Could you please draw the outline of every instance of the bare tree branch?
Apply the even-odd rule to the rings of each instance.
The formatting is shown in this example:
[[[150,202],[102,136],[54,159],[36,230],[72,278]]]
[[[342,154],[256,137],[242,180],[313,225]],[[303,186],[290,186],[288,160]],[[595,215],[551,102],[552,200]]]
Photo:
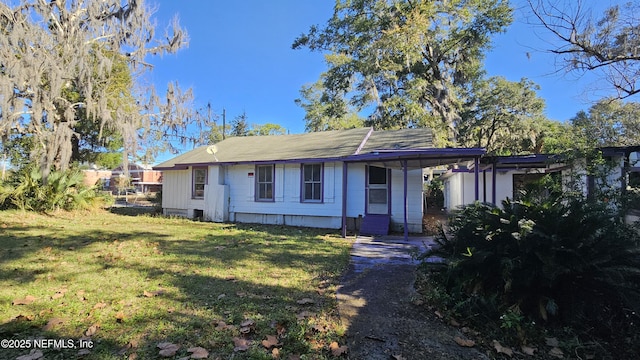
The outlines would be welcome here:
[[[555,36],[557,41],[549,51],[561,57],[561,69],[567,73],[576,72],[597,72],[617,93],[619,98],[627,98],[640,92],[640,4],[632,2],[627,3],[621,7],[617,5],[607,8],[602,17],[598,19],[591,15],[580,0],[576,2],[560,0],[527,0],[535,17],[541,26]]]

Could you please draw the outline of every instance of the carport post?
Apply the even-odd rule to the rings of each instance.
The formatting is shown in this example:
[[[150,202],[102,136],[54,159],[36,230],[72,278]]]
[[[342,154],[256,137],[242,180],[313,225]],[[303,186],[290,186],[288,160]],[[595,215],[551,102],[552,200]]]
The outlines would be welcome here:
[[[403,171],[404,193],[403,201],[404,209],[404,237],[405,241],[408,241],[408,224],[407,213],[408,183],[408,179],[407,160],[402,160]]]
[[[475,201],[478,201],[479,199],[479,157],[476,156],[474,160],[474,164],[475,184]]]
[[[342,237],[346,239],[347,231],[347,213],[346,209],[347,203],[347,169],[348,163],[343,161],[342,187]]]
[[[492,164],[492,204],[495,205],[496,205],[496,177],[497,179],[496,172],[496,161],[494,160]]]

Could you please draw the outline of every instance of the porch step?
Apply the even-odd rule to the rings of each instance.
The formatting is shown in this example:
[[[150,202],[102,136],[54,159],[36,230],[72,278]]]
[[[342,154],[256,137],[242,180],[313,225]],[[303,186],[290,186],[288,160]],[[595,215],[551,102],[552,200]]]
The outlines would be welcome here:
[[[388,215],[369,214],[364,217],[361,224],[360,230],[360,234],[365,235],[388,235],[390,222],[390,216]]]

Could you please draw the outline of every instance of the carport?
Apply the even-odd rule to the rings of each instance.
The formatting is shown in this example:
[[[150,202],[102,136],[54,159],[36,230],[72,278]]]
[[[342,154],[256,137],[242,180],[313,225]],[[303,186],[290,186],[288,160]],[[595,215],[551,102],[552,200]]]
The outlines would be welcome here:
[[[475,199],[479,200],[479,160],[485,154],[485,150],[481,148],[427,148],[425,149],[381,149],[372,151],[365,154],[356,154],[344,158],[342,193],[342,236],[346,238],[347,230],[347,203],[348,199],[347,188],[347,183],[349,168],[349,164],[359,163],[391,169],[401,170],[403,174],[403,196],[404,240],[408,241],[409,235],[407,217],[407,198],[408,194],[407,179],[408,170],[422,169],[435,166],[461,164],[473,163],[475,176]]]

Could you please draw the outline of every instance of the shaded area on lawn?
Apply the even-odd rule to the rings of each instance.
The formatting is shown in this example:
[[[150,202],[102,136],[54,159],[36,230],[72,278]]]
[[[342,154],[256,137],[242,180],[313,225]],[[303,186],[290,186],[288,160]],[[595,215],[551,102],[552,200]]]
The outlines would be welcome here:
[[[349,243],[327,231],[279,227],[202,223],[181,219],[123,216],[107,213],[46,216],[5,211],[0,222],[3,247],[0,251],[0,336],[4,338],[25,339],[40,337],[78,340],[94,326],[98,330],[90,337],[98,344],[91,351],[91,358],[111,359],[135,352],[143,358],[157,357],[157,343],[168,341],[182,346],[177,354],[184,357],[189,346],[201,346],[214,354],[226,356],[234,352],[233,337],[254,341],[247,350],[236,354],[237,358],[267,356],[267,350],[259,343],[269,335],[279,335],[280,354],[327,354],[329,343],[339,338],[343,331],[335,319],[335,283],[348,260]],[[78,350],[57,350],[43,350],[47,358],[76,357]],[[2,357],[13,358],[29,352],[24,350],[2,350]],[[29,295],[36,299],[23,305],[11,305],[17,300],[25,300]],[[241,329],[240,324],[249,318],[255,323],[247,329]]]

